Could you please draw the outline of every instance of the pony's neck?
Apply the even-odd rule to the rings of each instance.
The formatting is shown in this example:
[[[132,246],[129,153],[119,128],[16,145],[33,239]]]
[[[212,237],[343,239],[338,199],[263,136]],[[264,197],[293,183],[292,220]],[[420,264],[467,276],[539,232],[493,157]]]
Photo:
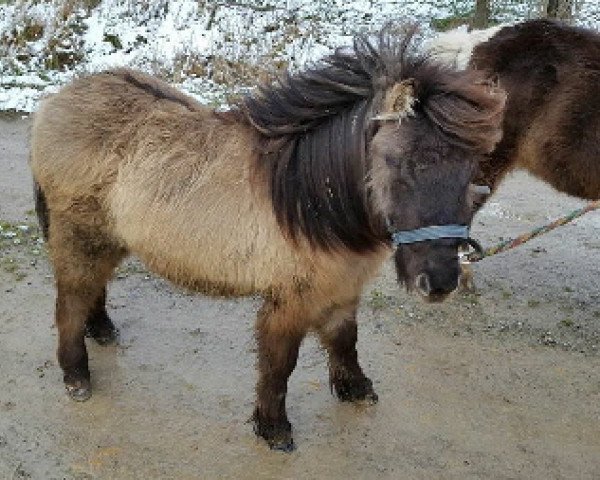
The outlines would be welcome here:
[[[359,252],[375,249],[382,241],[380,233],[376,233],[378,223],[368,198],[366,180],[369,168],[366,150],[369,135],[366,117],[370,109],[370,102],[362,100],[346,111],[326,119],[319,125],[304,133],[291,135],[277,139],[266,139],[265,153],[261,156],[258,167],[264,172],[269,186],[273,208],[279,224],[290,237],[296,240],[303,238],[316,247],[326,249],[344,248]]]

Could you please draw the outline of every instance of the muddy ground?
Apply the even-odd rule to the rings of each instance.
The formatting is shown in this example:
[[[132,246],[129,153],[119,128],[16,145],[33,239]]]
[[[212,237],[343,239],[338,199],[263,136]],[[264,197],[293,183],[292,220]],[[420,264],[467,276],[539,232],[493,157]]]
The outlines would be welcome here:
[[[381,401],[372,408],[341,404],[329,393],[326,358],[312,337],[304,343],[298,367],[289,383],[289,412],[298,448],[294,454],[273,453],[256,439],[247,421],[252,411],[255,357],[252,327],[258,299],[212,299],[181,292],[143,271],[134,261],[123,266],[110,288],[109,309],[122,334],[118,346],[101,347],[89,341],[94,397],[84,404],[72,403],[64,393],[55,355],[56,331],[53,327],[53,288],[51,272],[36,237],[26,160],[29,119],[0,118],[0,306],[0,479],[273,479],[600,479],[600,307],[599,303],[600,213],[594,213],[508,253],[489,258],[475,266],[476,293],[460,293],[443,305],[425,305],[398,288],[389,264],[365,291],[360,314],[359,351],[365,370],[373,379]],[[583,204],[561,195],[520,172],[509,178],[474,223],[474,234],[486,245],[522,232]]]

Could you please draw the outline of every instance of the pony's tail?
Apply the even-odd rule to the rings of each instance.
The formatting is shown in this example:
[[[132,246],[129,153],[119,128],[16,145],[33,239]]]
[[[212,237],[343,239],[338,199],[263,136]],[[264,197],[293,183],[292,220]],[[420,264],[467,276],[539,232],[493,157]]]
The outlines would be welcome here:
[[[49,237],[49,211],[48,209],[45,195],[38,182],[34,178],[34,190],[35,210],[38,218],[38,222],[41,229],[44,240],[47,241]]]

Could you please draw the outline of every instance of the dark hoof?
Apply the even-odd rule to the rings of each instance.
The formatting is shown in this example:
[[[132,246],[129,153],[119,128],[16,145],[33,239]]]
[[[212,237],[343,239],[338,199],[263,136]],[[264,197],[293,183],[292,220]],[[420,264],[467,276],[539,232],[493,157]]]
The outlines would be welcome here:
[[[279,451],[289,453],[295,450],[295,446],[292,435],[291,424],[286,420],[277,424],[259,419],[259,415],[255,412],[253,416],[254,426],[254,431],[256,435],[263,438],[267,443],[271,450]]]
[[[290,439],[280,439],[267,441],[270,449],[276,451],[280,451],[286,453],[291,453],[296,449],[293,439],[290,434]]]
[[[91,386],[89,380],[79,380],[71,383],[66,383],[65,386],[67,393],[72,400],[79,402],[83,402],[89,399],[92,395]]]
[[[371,380],[365,376],[361,378],[352,378],[336,379],[332,382],[337,396],[341,402],[363,402],[369,404],[376,404],[378,401],[378,397],[373,388]]]
[[[106,320],[101,323],[88,323],[86,326],[86,336],[95,340],[99,345],[109,345],[117,342],[119,331],[108,317]]]

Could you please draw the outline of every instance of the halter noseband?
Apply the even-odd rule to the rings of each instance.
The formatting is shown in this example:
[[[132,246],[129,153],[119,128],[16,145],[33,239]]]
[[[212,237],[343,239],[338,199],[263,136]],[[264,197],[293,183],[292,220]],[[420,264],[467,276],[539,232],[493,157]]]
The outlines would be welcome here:
[[[424,227],[412,230],[397,231],[391,233],[392,244],[396,247],[400,245],[416,243],[431,240],[446,239],[450,238],[461,239],[466,243],[470,245],[477,251],[482,251],[482,248],[478,242],[470,237],[469,227],[464,225],[452,224],[447,225],[433,226]]]

